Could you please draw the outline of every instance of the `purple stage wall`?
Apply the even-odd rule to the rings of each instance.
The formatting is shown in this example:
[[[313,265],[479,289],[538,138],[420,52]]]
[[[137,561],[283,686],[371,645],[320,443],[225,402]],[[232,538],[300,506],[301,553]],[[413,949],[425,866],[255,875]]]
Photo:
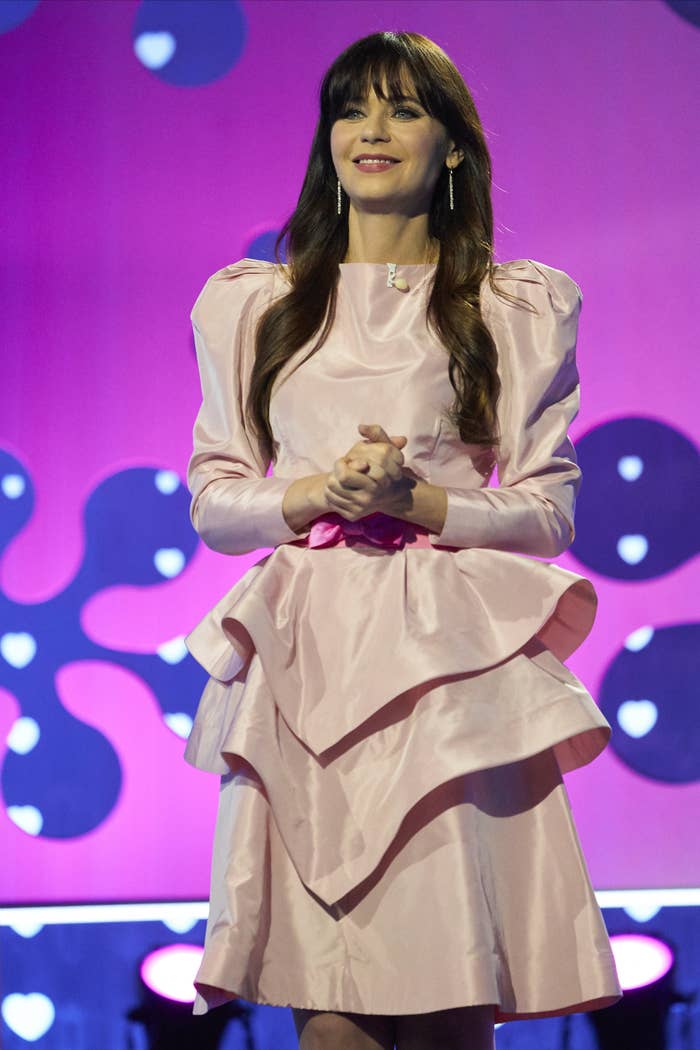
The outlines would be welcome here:
[[[246,255],[261,257],[297,200],[315,124],[318,83],[328,64],[350,41],[380,29],[418,30],[438,42],[458,66],[475,97],[492,152],[498,261],[527,257],[567,271],[584,290],[578,351],[583,406],[571,432],[585,466],[578,544],[557,561],[593,579],[601,599],[596,626],[569,663],[597,699],[609,697],[616,741],[593,765],[566,777],[595,888],[688,886],[697,884],[700,856],[697,822],[700,772],[686,753],[697,750],[697,554],[698,471],[697,342],[691,314],[697,308],[698,162],[697,110],[700,28],[663,0],[444,2],[137,2],[133,0],[48,0],[1,5],[0,38],[3,347],[0,389],[0,538],[0,754],[3,800],[0,816],[2,902],[206,898],[218,781],[185,765],[183,736],[204,682],[182,653],[181,638],[262,553],[234,559],[211,553],[191,537],[183,481],[200,394],[188,314],[209,274]],[[644,500],[629,496],[642,475]]]

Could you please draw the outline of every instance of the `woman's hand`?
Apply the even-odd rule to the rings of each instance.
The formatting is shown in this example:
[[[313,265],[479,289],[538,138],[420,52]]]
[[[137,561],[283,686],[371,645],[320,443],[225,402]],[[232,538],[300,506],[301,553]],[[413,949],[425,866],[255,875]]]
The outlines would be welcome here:
[[[389,437],[379,424],[360,424],[358,428],[366,439],[356,443],[346,454],[337,460],[327,479],[324,495],[329,510],[353,521],[382,510],[395,503],[398,491],[404,488],[406,481],[403,470],[404,457],[400,450],[408,442],[405,436]]]

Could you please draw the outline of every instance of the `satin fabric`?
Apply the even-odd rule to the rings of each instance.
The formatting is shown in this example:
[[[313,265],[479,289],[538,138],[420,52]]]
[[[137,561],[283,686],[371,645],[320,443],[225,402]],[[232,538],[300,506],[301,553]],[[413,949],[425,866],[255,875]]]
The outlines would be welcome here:
[[[599,1007],[621,995],[605,928],[586,872],[561,775],[596,758],[609,739],[611,728],[582,683],[563,663],[591,630],[597,598],[590,580],[540,559],[557,555],[571,543],[580,473],[567,430],[579,407],[575,347],[581,290],[564,272],[527,259],[497,267],[501,286],[532,304],[537,313],[509,304],[482,284],[482,312],[497,344],[503,393],[498,408],[503,443],[497,453],[464,445],[441,411],[452,401],[445,351],[427,328],[425,310],[434,266],[400,266],[408,291],[389,286],[385,264],[341,264],[334,326],[323,348],[294,370],[310,348],[301,348],[275,382],[270,409],[276,452],[273,473],[244,422],[243,410],[253,359],[255,322],[274,297],[288,290],[283,268],[247,258],[212,275],[191,311],[203,392],[188,472],[193,525],[212,548],[232,555],[267,546],[275,549],[248,570],[186,638],[189,650],[210,674],[184,754],[189,763],[223,777],[213,861],[210,915],[194,1010],[198,1014],[237,994],[258,1002],[372,1013],[419,1012],[492,1001],[503,1018]],[[411,543],[377,542],[376,522],[353,531],[327,516],[297,533],[287,526],[280,506],[292,479],[331,469],[334,460],[359,439],[359,422],[379,422],[389,434],[406,434],[405,464],[416,476],[447,488],[448,512],[440,535],[419,528]],[[405,943],[418,953],[414,961],[391,957],[399,906],[430,884],[445,891],[439,920],[428,930],[420,913],[406,913]],[[514,901],[530,911],[553,877],[562,891],[551,921],[519,929]],[[487,793],[474,802],[475,783],[497,793],[510,782],[512,811],[492,821]],[[535,806],[530,781],[546,767],[549,786]],[[428,981],[419,954],[429,941],[435,956]],[[444,808],[429,808],[443,791],[453,800]],[[570,956],[566,981],[558,969],[562,955]],[[495,465],[500,487],[485,487]],[[516,876],[522,859],[529,873],[524,882]],[[512,835],[496,830],[513,822]]]
[[[309,547],[314,548],[362,543],[389,549],[402,548],[406,546],[430,546],[429,531],[425,528],[379,512],[370,514],[356,521],[345,520],[341,515],[332,513],[320,516],[311,523],[311,529],[304,543]]]

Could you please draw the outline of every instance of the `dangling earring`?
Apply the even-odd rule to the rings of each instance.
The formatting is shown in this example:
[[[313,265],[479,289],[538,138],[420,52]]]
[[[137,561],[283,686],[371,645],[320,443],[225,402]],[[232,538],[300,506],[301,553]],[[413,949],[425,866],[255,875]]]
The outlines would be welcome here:
[[[453,171],[451,167],[449,169],[449,207],[452,212],[454,209],[454,202],[453,179]]]
[[[341,183],[338,177],[337,184],[337,214],[340,215],[341,213]]]

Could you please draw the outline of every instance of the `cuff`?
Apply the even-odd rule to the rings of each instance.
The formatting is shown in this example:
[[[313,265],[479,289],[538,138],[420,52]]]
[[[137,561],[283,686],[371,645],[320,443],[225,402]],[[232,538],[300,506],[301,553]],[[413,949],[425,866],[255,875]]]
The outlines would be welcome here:
[[[244,554],[262,548],[274,547],[300,538],[300,534],[289,527],[282,513],[282,506],[285,493],[293,479],[268,476],[255,479],[236,479],[232,482],[220,480],[211,484],[200,496],[192,523],[206,545],[219,552],[234,555]],[[235,505],[231,501],[231,492],[236,494]]]
[[[559,517],[545,500],[537,497],[534,493],[513,488],[489,487],[469,490],[445,487],[447,495],[447,511],[443,528],[439,534],[430,533],[431,545],[466,548],[483,547],[543,557],[557,557],[565,548],[560,535],[562,529]],[[565,531],[568,537],[570,531],[567,523]]]

